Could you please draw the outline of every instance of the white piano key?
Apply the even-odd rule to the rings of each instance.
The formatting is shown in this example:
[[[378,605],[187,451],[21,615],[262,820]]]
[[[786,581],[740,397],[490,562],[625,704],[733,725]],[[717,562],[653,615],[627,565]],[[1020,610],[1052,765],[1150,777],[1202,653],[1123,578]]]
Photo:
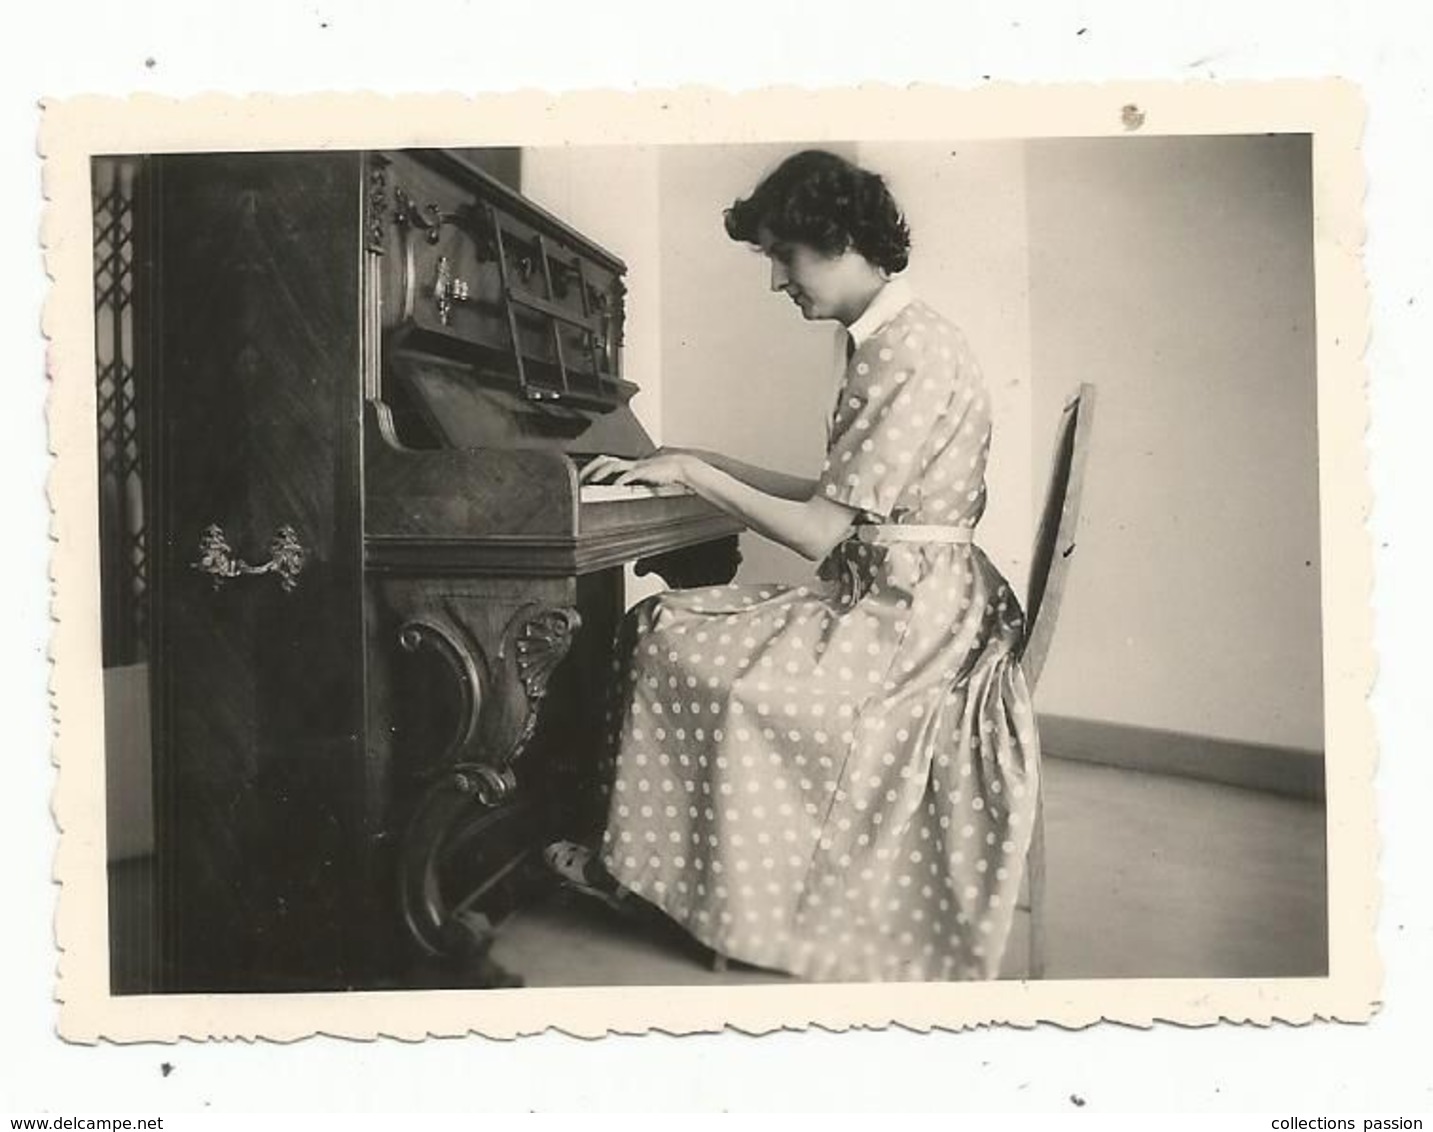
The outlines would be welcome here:
[[[582,484],[580,488],[580,502],[584,504],[674,496],[685,496],[694,494],[687,487],[676,485],[650,486],[646,485]]]

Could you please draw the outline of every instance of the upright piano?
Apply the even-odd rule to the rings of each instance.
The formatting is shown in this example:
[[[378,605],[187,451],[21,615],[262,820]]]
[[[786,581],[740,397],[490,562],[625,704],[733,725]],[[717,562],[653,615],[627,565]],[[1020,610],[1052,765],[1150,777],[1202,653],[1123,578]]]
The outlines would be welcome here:
[[[522,973],[498,970],[485,953],[504,915],[536,892],[538,848],[554,837],[593,834],[600,828],[603,718],[628,564],[677,586],[724,583],[737,569],[737,524],[692,494],[579,486],[581,465],[594,454],[645,455],[653,446],[629,404],[638,387],[622,375],[625,269],[621,260],[455,151],[166,154],[150,160],[151,297],[144,322],[154,360],[149,477],[153,522],[157,901],[165,992],[225,992],[511,985]]]

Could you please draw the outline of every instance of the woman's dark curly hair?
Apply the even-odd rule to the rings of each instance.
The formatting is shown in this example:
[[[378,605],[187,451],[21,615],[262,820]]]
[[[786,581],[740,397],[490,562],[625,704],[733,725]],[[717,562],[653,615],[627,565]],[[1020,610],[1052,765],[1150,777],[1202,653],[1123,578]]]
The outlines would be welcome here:
[[[882,176],[865,170],[826,150],[805,150],[787,158],[761,181],[749,197],[737,200],[724,214],[726,231],[732,239],[757,245],[759,228],[765,227],[778,239],[806,244],[823,254],[835,256],[853,248],[875,266],[897,274],[909,263],[910,230]]]

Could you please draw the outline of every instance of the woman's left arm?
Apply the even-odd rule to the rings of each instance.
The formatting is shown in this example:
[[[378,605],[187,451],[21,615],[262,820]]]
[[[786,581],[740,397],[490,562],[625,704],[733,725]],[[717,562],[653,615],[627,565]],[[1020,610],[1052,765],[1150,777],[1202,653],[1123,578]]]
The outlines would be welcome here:
[[[777,542],[814,561],[820,561],[846,536],[859,510],[817,495],[803,500],[784,499],[758,490],[689,453],[660,453],[655,456],[633,462],[608,459],[610,465],[627,464],[613,482],[657,485],[681,484],[760,534]]]

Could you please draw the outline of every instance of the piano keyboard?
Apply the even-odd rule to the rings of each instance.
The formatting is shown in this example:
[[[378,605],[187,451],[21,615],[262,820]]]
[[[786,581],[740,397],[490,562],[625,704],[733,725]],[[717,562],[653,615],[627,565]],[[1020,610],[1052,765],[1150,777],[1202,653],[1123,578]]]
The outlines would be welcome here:
[[[581,484],[580,489],[580,503],[587,504],[675,496],[688,496],[694,494],[688,488],[678,485],[651,486],[642,485]]]

